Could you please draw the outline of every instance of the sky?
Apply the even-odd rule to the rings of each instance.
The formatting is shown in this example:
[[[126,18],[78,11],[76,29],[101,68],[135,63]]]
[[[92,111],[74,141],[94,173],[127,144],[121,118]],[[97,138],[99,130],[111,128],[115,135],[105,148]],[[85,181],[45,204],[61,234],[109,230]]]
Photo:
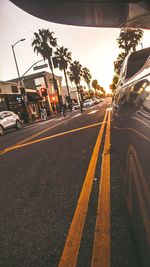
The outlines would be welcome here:
[[[89,68],[90,72],[92,75],[92,79],[97,79],[100,85],[104,87],[106,91],[108,91],[114,74],[113,67],[113,63],[116,59],[120,51],[118,47],[116,39],[119,37],[120,29],[85,27],[63,25],[50,22],[40,19],[29,14],[17,7],[8,0],[0,0],[0,31],[1,35],[0,48],[0,80],[3,81],[15,78],[17,77],[17,73],[14,59],[11,46],[17,41],[23,38],[27,40],[18,43],[15,47],[15,52],[18,64],[20,75],[23,75],[28,68],[38,60],[42,59],[42,57],[33,52],[33,48],[30,46],[33,39],[33,33],[38,31],[38,29],[48,29],[54,32],[59,46],[67,47],[72,54],[72,59],[79,61],[82,66]],[[142,42],[144,48],[149,47],[150,34],[150,30],[144,30],[144,36]],[[55,74],[63,77],[63,73],[56,68],[54,71]],[[49,67],[38,71],[50,71]],[[34,73],[36,72],[32,69],[28,74]],[[63,85],[65,85],[64,78],[63,80]],[[141,45],[137,48],[140,49]]]

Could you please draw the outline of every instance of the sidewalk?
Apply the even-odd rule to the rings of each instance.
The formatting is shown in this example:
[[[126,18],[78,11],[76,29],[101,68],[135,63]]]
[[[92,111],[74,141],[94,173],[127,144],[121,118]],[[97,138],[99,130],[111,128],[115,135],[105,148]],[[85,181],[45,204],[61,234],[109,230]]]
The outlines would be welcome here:
[[[58,114],[53,114],[50,116],[46,118],[48,119],[44,120],[43,118],[38,118],[34,121],[29,121],[31,122],[25,123],[23,125],[23,127],[27,127],[26,126],[34,124],[45,121],[48,121],[55,118],[63,117],[63,114],[61,113],[56,113]],[[66,118],[68,115],[73,115],[73,112],[69,110],[67,110],[66,114]]]

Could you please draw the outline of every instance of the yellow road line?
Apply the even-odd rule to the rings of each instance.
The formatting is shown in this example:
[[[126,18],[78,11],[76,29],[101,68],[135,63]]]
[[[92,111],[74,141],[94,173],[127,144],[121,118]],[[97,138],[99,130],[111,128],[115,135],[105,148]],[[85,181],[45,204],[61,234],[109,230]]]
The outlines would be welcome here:
[[[106,111],[103,123],[99,132],[96,142],[92,155],[86,175],[85,179],[80,195],[75,212],[69,231],[66,241],[65,245],[64,250],[59,263],[59,267],[75,267],[77,262],[78,252],[81,240],[85,219],[87,213],[88,205],[92,187],[98,156],[101,143],[105,125],[106,121],[107,113]]]
[[[104,150],[104,155],[103,153],[101,172],[100,187],[98,203],[97,218],[96,220],[95,233],[94,241],[93,254],[91,267],[110,267],[110,111],[108,114],[108,121],[106,131]]]
[[[7,151],[5,152],[12,150],[11,148],[17,147],[16,146],[24,143],[30,140],[35,138],[44,133],[47,132],[47,131],[52,129],[59,125],[63,124],[65,122],[61,122],[57,124],[46,128],[28,137],[18,142],[13,145],[10,146],[5,149],[0,151],[0,155],[1,153],[2,152]],[[5,153],[2,153],[3,154]]]
[[[60,133],[53,135],[49,136],[34,140],[35,141],[28,142],[23,144],[19,144],[12,146],[0,151],[0,155],[4,154],[10,151],[20,148],[30,145],[41,142],[46,140],[53,139],[53,138],[65,135],[69,133],[71,133],[79,131],[90,128],[97,126],[101,124],[103,124],[103,122],[99,122],[101,123],[97,123],[90,125],[86,126],[71,130]]]

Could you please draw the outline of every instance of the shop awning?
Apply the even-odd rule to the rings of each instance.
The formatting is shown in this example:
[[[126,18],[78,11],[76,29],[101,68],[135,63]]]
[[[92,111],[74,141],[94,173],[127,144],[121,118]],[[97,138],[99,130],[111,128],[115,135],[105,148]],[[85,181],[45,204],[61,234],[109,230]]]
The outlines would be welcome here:
[[[27,98],[29,102],[37,102],[43,100],[41,96],[37,93],[33,92],[27,92]]]

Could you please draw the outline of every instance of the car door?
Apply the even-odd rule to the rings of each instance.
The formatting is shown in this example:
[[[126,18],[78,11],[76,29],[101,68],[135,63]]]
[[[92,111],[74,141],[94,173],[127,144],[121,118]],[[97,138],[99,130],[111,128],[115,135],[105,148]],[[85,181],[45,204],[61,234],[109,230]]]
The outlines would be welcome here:
[[[8,122],[10,128],[14,126],[16,123],[16,115],[12,112],[7,112],[7,116]]]
[[[1,119],[2,117],[1,123],[3,127],[4,129],[5,127],[5,129],[9,127],[9,123],[8,114],[7,112],[2,112],[1,115]]]
[[[14,122],[13,113],[8,111],[6,112],[4,112],[4,124],[5,124],[4,128],[10,128],[14,126],[12,125],[16,124]]]

